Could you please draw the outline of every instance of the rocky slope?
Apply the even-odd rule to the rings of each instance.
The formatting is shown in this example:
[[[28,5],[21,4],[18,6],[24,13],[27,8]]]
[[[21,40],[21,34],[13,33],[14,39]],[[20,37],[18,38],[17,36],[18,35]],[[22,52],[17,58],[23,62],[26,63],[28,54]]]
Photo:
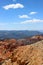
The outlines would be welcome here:
[[[35,37],[24,39],[18,40],[12,39],[6,40],[8,39],[1,41],[0,42],[0,65],[43,65],[43,37],[41,36],[33,36]],[[26,43],[27,43],[28,41],[28,44],[23,44]],[[31,44],[30,45],[30,43],[31,43]]]

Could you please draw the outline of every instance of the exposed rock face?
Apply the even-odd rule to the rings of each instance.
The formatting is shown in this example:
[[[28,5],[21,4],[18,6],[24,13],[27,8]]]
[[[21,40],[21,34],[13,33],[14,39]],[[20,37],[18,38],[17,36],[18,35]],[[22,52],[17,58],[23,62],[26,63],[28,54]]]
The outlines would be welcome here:
[[[19,47],[13,51],[12,55],[10,56],[8,60],[6,60],[1,64],[4,65],[43,65],[43,40],[41,41],[40,41],[34,44],[23,46]]]
[[[9,39],[8,41],[8,39],[1,41],[0,42],[0,65],[43,65],[43,36],[34,36],[34,37],[23,39],[16,40],[14,39]]]

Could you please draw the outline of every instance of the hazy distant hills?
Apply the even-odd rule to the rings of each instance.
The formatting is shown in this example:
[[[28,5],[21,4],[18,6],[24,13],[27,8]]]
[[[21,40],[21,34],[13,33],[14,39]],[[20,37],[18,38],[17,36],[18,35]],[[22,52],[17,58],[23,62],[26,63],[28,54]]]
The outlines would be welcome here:
[[[38,31],[30,31],[24,30],[18,31],[14,30],[16,31],[0,31],[0,39],[13,38],[19,39],[20,37],[20,39],[33,36],[36,35],[43,35],[43,32],[41,31],[42,32]]]

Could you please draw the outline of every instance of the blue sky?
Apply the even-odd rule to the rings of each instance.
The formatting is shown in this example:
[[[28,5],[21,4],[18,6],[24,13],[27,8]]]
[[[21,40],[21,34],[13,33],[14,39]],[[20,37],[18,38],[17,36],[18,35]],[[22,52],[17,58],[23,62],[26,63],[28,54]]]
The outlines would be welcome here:
[[[0,0],[0,30],[43,30],[43,0]]]

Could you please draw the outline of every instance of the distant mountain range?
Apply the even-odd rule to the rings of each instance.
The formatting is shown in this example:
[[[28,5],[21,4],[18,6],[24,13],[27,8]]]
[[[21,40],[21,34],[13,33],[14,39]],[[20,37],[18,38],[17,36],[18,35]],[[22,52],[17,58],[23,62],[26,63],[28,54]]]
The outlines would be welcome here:
[[[11,31],[6,31],[8,30],[4,31],[3,30],[1,31],[0,32],[0,40],[3,39],[10,39],[8,38],[12,39],[10,38],[20,39],[33,36],[36,35],[43,35],[43,31],[31,31],[25,30],[15,31],[17,30]]]

